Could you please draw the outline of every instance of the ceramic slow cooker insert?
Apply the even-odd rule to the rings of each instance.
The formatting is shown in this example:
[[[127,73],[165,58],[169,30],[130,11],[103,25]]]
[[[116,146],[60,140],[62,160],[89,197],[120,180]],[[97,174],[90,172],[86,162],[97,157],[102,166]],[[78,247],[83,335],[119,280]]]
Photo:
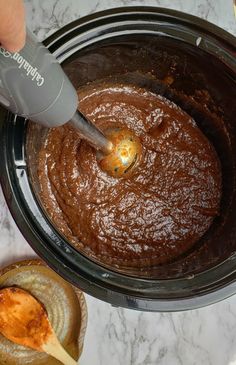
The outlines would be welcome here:
[[[236,43],[234,37],[219,28],[197,18],[179,12],[158,8],[136,7],[116,9],[95,14],[74,22],[61,29],[45,42],[51,51],[63,65],[66,72],[76,88],[84,85],[89,82],[107,78],[131,82],[164,96],[173,101],[194,118],[198,125],[214,146],[221,161],[223,180],[223,188],[220,214],[207,232],[191,250],[171,263],[148,269],[144,272],[116,269],[92,260],[83,253],[76,250],[60,233],[48,217],[40,200],[37,172],[37,155],[47,130],[15,116],[1,109],[1,182],[8,205],[16,222],[29,243],[38,254],[60,275],[89,294],[118,306],[151,311],[190,309],[208,304],[224,298],[236,292],[235,278],[236,260],[235,189],[236,135],[235,116],[236,64],[235,57]],[[204,99],[204,112],[200,107],[202,90],[207,91],[209,97]]]

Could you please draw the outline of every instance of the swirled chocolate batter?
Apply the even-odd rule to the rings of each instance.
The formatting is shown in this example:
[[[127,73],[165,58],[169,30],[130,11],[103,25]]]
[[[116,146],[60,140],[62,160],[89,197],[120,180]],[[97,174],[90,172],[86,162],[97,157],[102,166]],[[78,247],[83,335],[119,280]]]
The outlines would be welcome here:
[[[100,84],[100,86],[89,85],[79,92],[80,110],[102,129],[115,125],[128,127],[140,138],[142,145],[142,159],[130,178],[115,179],[107,175],[98,167],[95,151],[72,130],[67,126],[50,130],[39,156],[39,174],[42,201],[50,217],[61,232],[80,250],[91,257],[105,264],[120,267],[131,267],[142,268],[171,261],[191,248],[208,229],[219,210],[221,191],[221,170],[218,158],[212,145],[199,129],[193,119],[173,103],[162,97],[137,87],[119,84]]]

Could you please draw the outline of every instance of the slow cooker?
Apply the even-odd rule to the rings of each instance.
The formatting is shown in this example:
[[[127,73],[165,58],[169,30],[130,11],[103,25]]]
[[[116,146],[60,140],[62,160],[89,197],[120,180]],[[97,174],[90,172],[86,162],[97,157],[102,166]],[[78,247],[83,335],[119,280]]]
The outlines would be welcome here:
[[[76,88],[84,85],[89,82],[106,78],[127,79],[166,97],[173,101],[194,118],[198,125],[214,146],[221,161],[223,181],[223,188],[220,214],[214,221],[211,227],[190,252],[171,263],[154,268],[150,274],[140,275],[131,271],[124,272],[104,266],[92,260],[74,248],[60,233],[50,220],[40,200],[37,172],[37,154],[48,130],[0,109],[1,157],[0,164],[2,188],[9,208],[19,228],[28,242],[36,252],[50,267],[67,280],[87,293],[117,306],[149,311],[173,311],[191,309],[209,304],[230,296],[236,292],[236,226],[235,222],[236,196],[235,188],[236,140],[236,125],[235,121],[236,109],[236,42],[234,37],[216,26],[200,19],[177,11],[150,7],[127,7],[100,12],[73,22],[58,31],[44,42],[62,65]],[[200,95],[203,90],[209,95],[204,100],[205,113],[201,112],[197,106],[201,101]],[[172,69],[172,80],[167,77]]]

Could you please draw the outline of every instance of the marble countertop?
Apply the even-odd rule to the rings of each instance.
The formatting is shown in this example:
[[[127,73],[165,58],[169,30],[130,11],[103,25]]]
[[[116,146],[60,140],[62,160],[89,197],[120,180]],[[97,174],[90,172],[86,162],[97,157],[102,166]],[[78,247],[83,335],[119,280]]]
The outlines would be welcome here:
[[[214,305],[197,310],[177,313],[149,313],[137,312],[120,308],[114,308],[107,304],[86,295],[89,314],[88,326],[84,351],[79,365],[214,365],[236,365],[236,295],[230,298]],[[84,15],[112,7],[136,5],[151,5],[178,9],[206,19],[222,27],[236,35],[236,22],[233,15],[232,0],[93,0],[25,0],[28,26],[33,30],[40,40],[51,34],[67,23]],[[35,257],[35,255],[22,236],[12,219],[0,190],[0,244],[1,249],[0,262],[1,266],[23,258]]]

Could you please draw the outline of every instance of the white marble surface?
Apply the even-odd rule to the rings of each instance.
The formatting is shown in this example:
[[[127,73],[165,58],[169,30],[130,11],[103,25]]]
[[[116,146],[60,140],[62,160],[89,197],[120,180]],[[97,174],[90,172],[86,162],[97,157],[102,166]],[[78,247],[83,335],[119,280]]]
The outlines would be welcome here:
[[[236,365],[236,296],[214,305],[201,309],[187,312],[155,314],[136,312],[128,310],[114,308],[93,298],[86,296],[89,310],[89,321],[84,351],[80,363],[82,365],[211,365]],[[178,9],[201,17],[217,24],[236,35],[236,22],[233,15],[232,0],[145,0],[141,1],[129,0],[26,0],[27,20],[29,27],[42,39],[67,23],[86,14],[107,8],[119,6],[138,5],[153,5]],[[35,256],[15,225],[6,206],[4,199],[0,190],[0,266],[18,259]]]

